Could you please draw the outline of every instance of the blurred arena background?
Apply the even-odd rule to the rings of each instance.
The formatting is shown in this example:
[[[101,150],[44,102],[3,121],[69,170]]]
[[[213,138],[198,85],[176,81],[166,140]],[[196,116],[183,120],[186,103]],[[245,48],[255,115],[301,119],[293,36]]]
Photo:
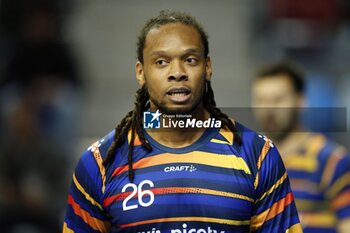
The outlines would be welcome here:
[[[195,16],[202,24],[209,35],[210,53],[213,63],[213,77],[212,82],[218,106],[227,108],[250,107],[250,86],[255,70],[262,65],[284,59],[293,60],[305,69],[307,77],[307,107],[346,107],[348,123],[350,102],[350,2],[345,0],[266,0],[257,2],[252,0],[204,0],[200,1],[190,0],[167,1],[161,0],[144,1],[140,0],[119,1],[115,0],[0,0],[0,192],[0,227],[8,232],[59,232],[66,206],[66,197],[71,174],[75,164],[82,152],[93,142],[110,131],[133,106],[135,92],[138,88],[134,72],[136,57],[136,39],[145,21],[164,9],[185,11]],[[330,136],[350,149],[350,138],[347,126],[342,132],[326,132]],[[326,124],[327,118],[319,122]]]

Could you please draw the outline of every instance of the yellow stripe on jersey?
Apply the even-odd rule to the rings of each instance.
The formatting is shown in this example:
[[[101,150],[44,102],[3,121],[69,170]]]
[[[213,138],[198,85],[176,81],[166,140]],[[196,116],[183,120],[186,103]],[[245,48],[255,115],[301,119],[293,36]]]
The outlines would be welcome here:
[[[69,228],[68,227],[66,222],[64,222],[63,228],[63,232],[61,233],[74,233],[74,231]]]
[[[294,199],[293,195],[290,191],[285,197],[274,203],[271,207],[260,213],[252,217],[251,220],[250,231],[255,231],[261,227],[266,222],[273,218],[277,215],[284,211],[285,208],[292,203]]]
[[[329,186],[333,177],[336,167],[341,159],[345,156],[346,152],[344,148],[342,147],[337,147],[333,152],[327,162],[321,179],[320,185],[322,189],[326,189],[327,186]]]
[[[265,158],[270,148],[270,142],[268,141],[266,141],[259,156],[257,164],[257,168],[260,169],[263,161]]]
[[[336,181],[331,187],[327,193],[326,196],[330,198],[334,197],[334,196],[342,190],[345,186],[350,184],[350,172],[347,172]]]
[[[234,141],[234,135],[230,130],[225,127],[225,128],[220,129],[219,133],[226,139],[226,141],[213,138],[210,142],[215,143],[223,144],[232,145]]]
[[[308,139],[308,143],[306,148],[305,155],[293,154],[284,157],[283,160],[286,168],[289,170],[303,171],[311,173],[316,171],[319,167],[318,158],[319,153],[323,147],[324,147],[326,142],[326,138],[323,135],[319,134],[315,134],[317,135],[313,135]]]
[[[333,228],[335,225],[337,221],[336,217],[332,213],[328,212],[322,212],[318,213],[299,213],[300,220],[303,227],[308,227],[327,228]]]
[[[284,157],[284,163],[288,171],[289,170],[293,170],[309,172],[311,173],[316,171],[319,167],[318,161],[318,157],[319,153],[324,146],[326,142],[326,140],[324,136],[319,134],[315,135],[312,135],[310,139],[308,141],[308,145],[306,149],[305,155],[291,155]]]
[[[321,149],[325,146],[326,142],[326,138],[322,135],[321,134],[317,134],[313,136],[312,137],[309,142],[309,146],[307,148],[306,153],[307,157],[317,158]]]
[[[229,142],[217,139],[214,138],[213,140],[212,138],[210,142],[215,143],[224,144],[231,145]]]
[[[309,172],[311,173],[317,170],[318,168],[318,163],[317,158],[304,156],[300,155],[295,155],[291,156],[287,156],[285,159],[284,157],[284,163],[287,169],[289,170],[293,170]]]
[[[103,161],[99,150],[98,143],[100,142],[97,142],[93,144],[92,147],[91,152],[92,150],[95,159],[99,168],[100,173],[102,180],[102,192],[103,194],[105,190],[105,186],[106,176],[105,167],[103,165]]]
[[[187,153],[183,154],[177,154],[165,153],[142,159],[134,163],[134,169],[137,169],[149,167],[166,164],[179,163],[188,163],[201,164],[205,165],[238,170],[243,170],[247,174],[251,174],[250,170],[244,159],[235,155],[226,155],[207,152],[197,151]],[[114,172],[113,171],[113,176],[117,175],[123,172],[128,170],[128,165],[116,168]]]
[[[287,229],[285,233],[303,233],[302,227],[300,223],[296,224],[295,224],[288,229]]]
[[[266,141],[259,156],[257,164],[257,169],[260,170],[262,163],[266,156],[270,148],[270,142],[268,141]],[[259,172],[257,172],[254,182],[254,188],[256,189],[258,185],[259,181]]]
[[[89,202],[96,206],[100,209],[103,210],[102,206],[90,196],[80,184],[77,179],[75,175],[75,173],[73,173],[73,181],[78,190],[82,193]]]
[[[219,133],[231,144],[229,145],[232,145],[234,141],[234,135],[230,130],[225,127],[225,128],[220,129]]]
[[[286,180],[287,176],[287,172],[285,172],[283,176],[268,190],[259,198],[256,202],[260,201],[268,195],[270,194],[276,189]]]
[[[173,217],[169,218],[163,218],[146,220],[142,221],[119,225],[119,226],[123,228],[148,224],[163,222],[204,222],[208,223],[208,222],[212,223],[221,224],[232,225],[237,226],[244,225],[248,225],[250,224],[250,220],[239,220],[223,219],[219,218],[201,217]]]

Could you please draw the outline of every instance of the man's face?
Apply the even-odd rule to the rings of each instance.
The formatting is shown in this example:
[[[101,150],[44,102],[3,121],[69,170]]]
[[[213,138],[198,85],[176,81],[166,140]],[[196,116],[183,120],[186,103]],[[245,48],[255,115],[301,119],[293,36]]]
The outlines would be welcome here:
[[[254,81],[252,89],[252,105],[256,117],[263,131],[271,137],[275,139],[281,139],[286,135],[297,125],[300,109],[303,104],[303,99],[301,95],[296,92],[290,79],[284,74],[280,74],[278,75],[265,77]]]
[[[147,86],[152,110],[159,109],[165,113],[192,113],[197,107],[201,106],[202,97],[205,89],[205,81],[210,80],[211,74],[211,65],[210,58],[205,58],[204,48],[202,44],[200,35],[195,28],[179,23],[172,23],[151,29],[147,35],[143,55],[144,61],[142,65],[139,61],[136,65],[136,73],[139,84]]]

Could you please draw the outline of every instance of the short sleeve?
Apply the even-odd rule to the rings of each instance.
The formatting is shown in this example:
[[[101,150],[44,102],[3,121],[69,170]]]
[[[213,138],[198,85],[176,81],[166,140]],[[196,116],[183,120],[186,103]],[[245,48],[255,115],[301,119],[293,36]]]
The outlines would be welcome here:
[[[350,155],[344,150],[339,148],[334,151],[330,157],[323,175],[323,177],[328,178],[330,182],[326,186],[325,190],[326,198],[330,201],[332,210],[336,215],[338,220],[348,218],[350,217]]]
[[[280,232],[297,233],[302,232],[302,230],[294,200],[294,197],[290,187],[288,176],[281,158],[279,152],[271,141],[265,137],[265,142],[258,159],[257,165],[258,171],[255,178],[254,185],[256,192],[256,197],[250,229],[251,232],[282,233]]]
[[[101,175],[101,170],[95,154],[91,150],[87,150],[82,156],[76,167],[73,177],[68,197],[68,204],[65,216],[63,228],[63,233],[79,233],[94,232],[105,233],[110,232],[110,222],[104,211],[102,204],[103,182],[103,178]],[[98,149],[97,147],[91,149]]]

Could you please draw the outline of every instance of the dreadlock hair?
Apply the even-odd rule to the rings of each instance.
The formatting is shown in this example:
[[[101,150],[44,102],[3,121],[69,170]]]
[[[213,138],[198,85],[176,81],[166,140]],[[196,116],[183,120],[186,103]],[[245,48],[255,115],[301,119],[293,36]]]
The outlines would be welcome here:
[[[114,140],[107,152],[107,156],[103,163],[105,167],[115,158],[117,149],[126,141],[124,140],[128,138],[128,134],[131,130],[128,154],[128,174],[130,182],[133,182],[135,174],[133,168],[133,155],[135,136],[138,135],[142,147],[148,151],[152,151],[152,147],[146,139],[143,130],[143,112],[148,110],[150,106],[150,99],[146,84],[136,91],[136,95],[135,108],[126,115],[115,129]],[[161,11],[159,16],[150,19],[143,28],[137,42],[137,52],[138,60],[143,64],[143,52],[145,45],[146,36],[151,29],[172,23],[180,23],[194,27],[198,32],[200,34],[205,53],[205,57],[207,57],[209,52],[208,37],[206,33],[198,22],[191,16],[185,13],[168,11]],[[234,133],[234,140],[240,144],[242,143],[241,138],[236,127],[226,114],[222,113],[220,109],[216,107],[216,103],[214,99],[214,93],[212,89],[210,81],[206,81],[206,88],[202,98],[204,108],[210,113],[211,117],[221,121],[224,127],[225,126]]]
[[[103,161],[104,166],[108,165],[114,158],[116,151],[125,141],[128,136],[129,129],[131,131],[131,135],[129,144],[128,159],[128,163],[129,179],[132,183],[134,178],[134,173],[132,165],[132,159],[134,146],[135,136],[135,132],[139,137],[139,139],[143,147],[148,151],[152,150],[151,146],[145,138],[143,131],[142,118],[143,112],[149,109],[150,105],[149,101],[149,97],[146,85],[139,89],[136,93],[136,98],[134,110],[130,111],[121,121],[115,129],[114,140],[108,150],[106,159]]]
[[[242,144],[242,140],[239,132],[232,120],[224,113],[218,108],[216,106],[213,89],[212,89],[210,81],[206,81],[206,91],[203,96],[203,107],[210,113],[211,117],[212,117],[221,121],[223,125],[227,127],[234,135],[234,141],[235,141],[240,145]]]

